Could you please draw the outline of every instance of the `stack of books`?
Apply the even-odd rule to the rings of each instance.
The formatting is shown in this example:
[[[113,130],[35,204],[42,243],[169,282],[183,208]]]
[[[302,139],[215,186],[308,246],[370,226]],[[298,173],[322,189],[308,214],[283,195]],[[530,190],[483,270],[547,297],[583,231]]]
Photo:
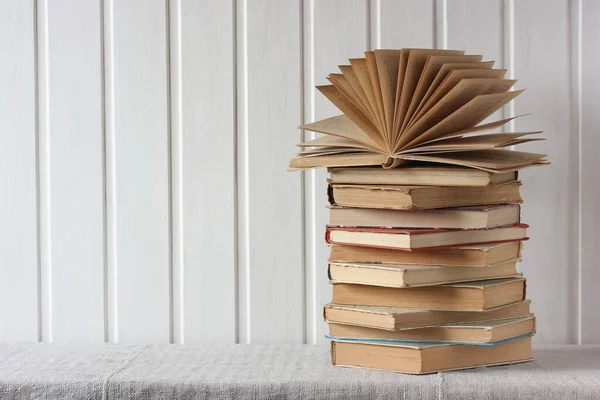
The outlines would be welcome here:
[[[521,241],[526,240],[526,225],[520,223],[520,186],[516,172],[497,174],[458,167],[411,167],[386,170],[379,168],[331,168],[329,180],[330,220],[325,240],[331,245],[328,274],[333,287],[333,303],[325,305],[324,314],[329,326],[332,362],[337,365],[386,369],[410,373],[427,373],[443,370],[526,361],[531,359],[531,337],[535,331],[535,319],[525,298],[525,279],[518,274],[516,266],[520,256]]]
[[[328,271],[334,297],[324,310],[331,341],[331,356],[333,365],[373,368],[417,374],[454,369],[521,362],[532,359],[531,337],[535,332],[535,318],[526,299],[526,282],[516,269],[527,226],[520,222],[520,184],[517,173],[521,168],[547,164],[546,155],[511,150],[514,145],[541,140],[537,132],[505,132],[500,130],[515,117],[485,121],[523,91],[509,91],[516,81],[503,78],[507,70],[493,68],[493,62],[456,50],[401,49],[367,51],[364,58],[354,59],[327,78],[333,84],[317,88],[345,114],[301,126],[303,130],[326,134],[297,145],[302,149],[289,165],[295,169],[325,167],[329,169],[328,195],[331,208],[326,238],[331,247]]]

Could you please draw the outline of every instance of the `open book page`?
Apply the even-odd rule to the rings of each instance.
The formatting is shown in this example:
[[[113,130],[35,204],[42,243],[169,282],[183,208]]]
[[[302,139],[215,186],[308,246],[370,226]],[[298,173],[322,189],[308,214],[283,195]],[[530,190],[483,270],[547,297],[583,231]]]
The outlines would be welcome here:
[[[362,129],[379,148],[385,149],[386,145],[380,133],[363,113],[361,113],[359,108],[354,105],[351,101],[333,86],[318,86],[317,89],[322,93],[335,105],[351,120]]]
[[[504,77],[506,70],[486,69],[467,69],[465,70],[452,70],[441,83],[437,88],[429,97],[425,96],[413,115],[411,119],[405,128],[410,128],[427,112],[447,95],[459,83],[465,79],[480,79],[484,78],[493,79],[500,79]]]
[[[462,106],[480,95],[506,92],[513,86],[516,81],[512,80],[496,79],[463,79],[426,113],[419,119],[405,132],[403,132],[398,145],[400,148],[413,140],[423,132],[434,126],[457,110]]]
[[[484,124],[478,125],[460,130],[447,134],[441,137],[425,141],[414,146],[416,147],[421,146],[433,143],[442,140],[473,135],[477,135],[485,133],[494,131],[502,127],[502,126],[515,119],[524,116],[520,115]]]
[[[418,82],[414,93],[404,119],[402,126],[400,130],[402,131],[410,120],[413,114],[433,82],[443,65],[450,63],[479,63],[483,56],[475,55],[461,55],[459,56],[429,56]]]
[[[343,154],[339,155],[327,155],[319,157],[296,157],[291,159],[290,168],[301,169],[323,167],[338,167],[361,166],[379,166],[387,164],[389,156],[381,154]]]
[[[371,80],[367,62],[367,59],[349,59],[354,73],[361,87],[365,94],[371,110],[373,110],[373,116],[377,122],[376,126],[377,126],[380,132],[384,133],[384,121],[380,119],[380,116],[373,86]]]
[[[504,150],[510,146],[542,140],[538,132],[500,132],[501,128],[515,117],[487,123],[483,121],[523,91],[510,91],[516,81],[505,79],[506,69],[493,69],[493,61],[482,62],[480,55],[466,55],[461,50],[401,49],[367,51],[364,58],[349,59],[350,65],[339,65],[340,73],[333,73],[327,78],[333,84],[316,88],[345,114],[304,125],[299,128],[327,135],[300,144],[297,156],[290,162],[293,168],[379,165],[385,168],[394,168],[403,164],[418,162],[465,166],[493,172],[513,171],[531,165],[548,164],[543,155]]]
[[[375,119],[373,119],[368,108],[362,101],[359,96],[354,89],[349,83],[343,74],[331,74],[327,78],[336,88],[347,96],[352,102],[356,106],[360,109],[371,122],[375,127],[377,123]]]
[[[399,134],[399,131],[407,111],[421,75],[429,56],[440,55],[463,55],[465,51],[447,50],[431,50],[411,49],[409,54],[401,90],[398,109],[395,117],[397,121],[397,130],[394,135]]]
[[[365,109],[367,115],[375,126],[377,126],[377,120],[375,116],[374,111],[371,107],[370,103],[351,65],[340,65],[338,67],[342,73],[347,82],[351,87]]]
[[[375,53],[372,51],[366,51],[365,54],[373,91],[374,92],[378,115],[379,119],[382,123],[382,128],[381,132],[384,139],[387,145],[389,143],[387,131],[387,125],[386,121],[380,82],[379,78],[379,74],[375,57]]]
[[[338,147],[333,146],[329,147],[322,147],[304,150],[296,154],[299,156],[310,157],[329,155],[352,153],[352,154],[367,153],[374,154],[371,150],[362,149],[358,148]]]
[[[400,128],[398,125],[399,121],[398,117],[399,113],[401,93],[402,93],[408,62],[409,57],[411,49],[401,49],[400,62],[397,82],[396,93],[394,103],[394,119],[392,131],[394,137]]]
[[[439,138],[456,131],[477,125],[494,112],[512,100],[524,91],[513,91],[511,92],[497,93],[480,95],[476,97],[428,130],[414,138],[414,139],[402,148],[406,148],[432,139]]]
[[[433,142],[416,146],[400,152],[399,154],[405,154],[431,152],[462,151],[471,150],[481,150],[498,148],[511,146],[517,143],[522,143],[539,140],[544,140],[544,138],[525,138],[525,136],[540,134],[541,130],[534,132],[525,132],[486,134],[482,135],[453,138],[448,139],[444,138]]]
[[[296,145],[301,148],[316,147],[343,147],[363,149],[368,149],[364,144],[355,141],[340,137],[325,135]]]
[[[402,155],[401,157],[406,160],[442,163],[482,169],[493,173],[514,171],[527,166],[542,163],[548,163],[545,159],[546,155],[508,150],[497,149],[495,150],[485,150],[458,152],[426,155]]]
[[[372,140],[369,136],[345,115],[340,115],[300,126],[299,128],[305,130],[348,139],[364,144],[366,148],[379,148],[376,142]]]
[[[386,125],[386,132],[388,144],[392,142],[392,134],[394,114],[395,95],[397,84],[400,61],[400,50],[375,50],[374,55],[377,67],[378,77],[380,88],[383,106]]]

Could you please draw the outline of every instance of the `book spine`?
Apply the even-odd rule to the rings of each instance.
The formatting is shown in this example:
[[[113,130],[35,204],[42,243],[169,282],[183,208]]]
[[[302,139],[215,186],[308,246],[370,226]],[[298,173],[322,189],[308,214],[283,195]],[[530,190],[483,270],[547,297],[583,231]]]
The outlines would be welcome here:
[[[328,184],[327,191],[328,200],[331,205],[336,205],[334,197],[334,193],[333,188],[332,186]]]

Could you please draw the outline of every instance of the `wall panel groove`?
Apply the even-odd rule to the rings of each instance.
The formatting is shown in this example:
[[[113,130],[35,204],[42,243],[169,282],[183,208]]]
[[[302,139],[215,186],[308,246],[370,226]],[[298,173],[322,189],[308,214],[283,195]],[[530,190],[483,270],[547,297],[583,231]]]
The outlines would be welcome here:
[[[41,341],[52,341],[52,305],[51,276],[52,269],[51,258],[50,214],[49,169],[49,145],[48,130],[50,117],[48,107],[49,86],[48,31],[48,13],[46,0],[42,0],[36,3],[37,9],[37,16],[36,20],[37,26],[37,77],[38,85],[37,98],[38,104],[37,108],[38,114],[38,149],[40,205],[39,209],[40,271],[41,323]]]
[[[600,321],[598,307],[600,303],[600,293],[597,286],[600,281],[600,241],[598,231],[600,224],[600,196],[598,186],[600,175],[598,163],[600,156],[600,141],[598,131],[600,120],[598,113],[600,106],[598,95],[600,88],[598,73],[600,66],[600,57],[598,51],[598,40],[600,29],[597,22],[600,17],[600,3],[592,1],[584,0],[578,3],[578,19],[580,24],[578,31],[579,65],[579,99],[580,103],[579,124],[579,177],[580,209],[579,218],[580,226],[579,295],[580,324],[579,343],[600,343]]]
[[[317,293],[317,273],[318,269],[316,247],[318,237],[317,233],[315,181],[315,170],[303,171],[303,209],[304,219],[303,224],[304,264],[304,277],[305,287],[304,293],[305,303],[304,308],[305,343],[316,344],[318,335],[317,329],[319,318],[319,307]],[[304,0],[302,4],[302,27],[303,59],[302,70],[303,74],[302,81],[302,124],[314,121],[315,84],[314,67],[315,56],[314,51],[314,18],[315,0]],[[302,131],[301,136],[301,142],[315,138],[314,132]]]
[[[247,24],[247,0],[236,0],[236,89],[236,159],[237,205],[236,209],[237,219],[237,311],[237,342],[242,343],[249,343],[251,339],[250,326],[250,268],[249,217],[249,175],[248,120],[248,105]]]
[[[109,342],[109,326],[110,320],[109,315],[108,290],[108,225],[107,194],[107,151],[106,146],[107,142],[106,129],[106,120],[107,116],[106,109],[106,59],[105,55],[106,47],[105,15],[106,11],[106,0],[100,0],[99,31],[100,29],[100,82],[101,102],[100,106],[101,112],[101,139],[102,155],[101,159],[102,167],[102,230],[102,243],[103,263],[102,267],[103,281],[102,295],[103,311],[103,338],[105,342]]]
[[[118,342],[118,313],[117,304],[118,300],[117,283],[117,268],[116,251],[117,241],[116,222],[117,216],[116,197],[115,122],[115,90],[114,41],[114,0],[105,0],[104,7],[103,25],[104,85],[104,125],[105,191],[106,233],[105,302],[106,326],[105,341],[110,342]]]
[[[183,150],[182,129],[182,93],[183,89],[182,78],[182,20],[182,9],[181,0],[172,0],[169,4],[169,51],[170,103],[171,155],[171,195],[171,260],[172,265],[171,288],[171,329],[172,341],[179,344],[185,341],[184,327],[185,323],[184,304],[184,266],[183,199],[183,173],[182,156]]]

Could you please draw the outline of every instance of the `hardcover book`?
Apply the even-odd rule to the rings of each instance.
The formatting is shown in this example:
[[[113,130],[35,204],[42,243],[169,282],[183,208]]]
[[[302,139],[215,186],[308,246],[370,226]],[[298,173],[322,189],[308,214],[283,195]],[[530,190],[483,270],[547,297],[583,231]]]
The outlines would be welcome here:
[[[524,337],[489,346],[454,344],[407,344],[366,342],[331,341],[331,361],[334,366],[360,367],[401,372],[413,374],[422,374],[475,367],[517,363],[532,360],[531,337]]]
[[[432,310],[419,310],[396,307],[382,306],[368,306],[333,304],[326,304],[323,309],[325,321],[340,324],[368,327],[392,331],[442,325],[447,324],[476,322],[507,319],[533,316],[530,310],[530,300],[524,300],[482,311],[454,311]]]

